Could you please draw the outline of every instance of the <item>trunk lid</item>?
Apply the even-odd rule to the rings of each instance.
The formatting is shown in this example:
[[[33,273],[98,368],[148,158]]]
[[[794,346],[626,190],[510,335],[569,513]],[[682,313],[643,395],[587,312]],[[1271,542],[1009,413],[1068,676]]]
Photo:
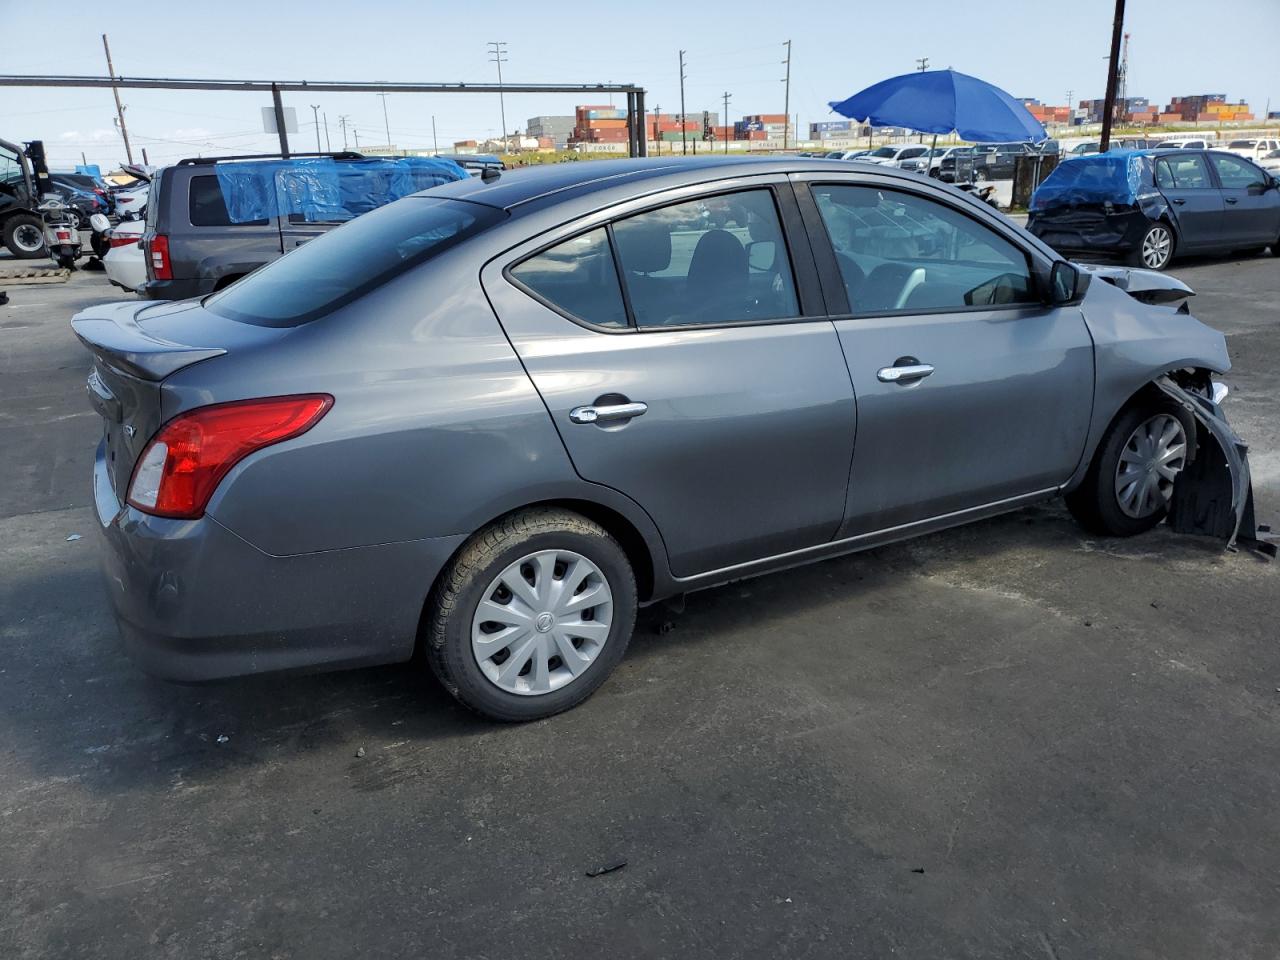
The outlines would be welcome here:
[[[162,410],[162,384],[166,378],[191,365],[229,354],[239,348],[275,339],[281,332],[238,323],[205,311],[197,301],[169,303],[109,303],[91,307],[73,316],[72,330],[94,357],[86,385],[89,402],[103,419],[106,465],[117,498],[123,503],[137,458],[165,420],[178,411]]]

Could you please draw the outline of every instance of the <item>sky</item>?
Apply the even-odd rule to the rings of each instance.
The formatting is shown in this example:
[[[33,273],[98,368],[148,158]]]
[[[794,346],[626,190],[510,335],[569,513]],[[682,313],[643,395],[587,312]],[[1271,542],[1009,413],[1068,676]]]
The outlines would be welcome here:
[[[1054,104],[1103,96],[1115,0],[1085,0],[977,5],[949,0],[873,1],[646,0],[639,4],[545,0],[283,2],[230,0],[145,5],[89,4],[56,19],[56,42],[49,42],[49,7],[29,0],[0,0],[0,74],[106,74],[101,34],[108,33],[117,74],[128,76],[311,81],[495,82],[487,41],[507,42],[506,82],[634,83],[645,87],[648,109],[679,110],[678,50],[686,50],[686,111],[722,110],[722,93],[730,92],[729,117],[783,111],[784,40],[792,40],[791,111],[802,123],[835,118],[825,105],[887,77],[915,70],[917,57],[981,77],[1016,95]],[[1129,93],[1166,104],[1171,96],[1215,91],[1251,103],[1256,113],[1280,108],[1280,0],[1232,0],[1220,19],[1192,0],[1128,0],[1126,27],[1130,32]],[[144,145],[153,164],[191,155],[273,151],[276,138],[262,133],[261,109],[271,98],[251,93],[122,90],[134,152]],[[55,170],[86,159],[111,169],[125,159],[110,89],[0,88],[0,138],[12,141],[43,139]],[[498,135],[501,125],[497,95],[390,94],[385,99],[392,143],[403,148],[431,148],[433,115],[442,152],[455,140]],[[348,143],[385,144],[383,101],[372,94],[285,94],[302,127],[290,141],[296,149],[315,148],[312,103],[328,118],[328,143],[341,147],[340,115],[348,116]],[[580,96],[507,95],[507,126],[514,130],[535,115],[571,113]]]

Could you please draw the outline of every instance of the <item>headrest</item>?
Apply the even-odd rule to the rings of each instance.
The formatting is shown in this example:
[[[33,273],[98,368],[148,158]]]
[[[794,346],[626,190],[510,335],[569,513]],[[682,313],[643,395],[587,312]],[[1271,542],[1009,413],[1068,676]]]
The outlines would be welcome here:
[[[614,238],[617,243],[620,260],[626,270],[647,274],[664,270],[670,265],[672,256],[671,224],[636,218],[614,224]]]

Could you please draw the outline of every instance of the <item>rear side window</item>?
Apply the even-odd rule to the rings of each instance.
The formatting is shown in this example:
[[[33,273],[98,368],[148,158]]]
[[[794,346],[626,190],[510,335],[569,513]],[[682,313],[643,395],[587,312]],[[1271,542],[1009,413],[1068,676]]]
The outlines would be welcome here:
[[[272,328],[297,326],[336,310],[406,271],[495,224],[506,215],[500,210],[477,203],[433,198],[408,197],[371,212],[326,233],[252,273],[204,301],[207,309],[234,320]]]
[[[540,298],[562,311],[589,323],[609,327],[627,328],[628,321],[606,229],[600,228],[572,238],[524,261],[511,269],[511,276]]]
[[[637,327],[642,329],[664,326],[737,323],[792,318],[799,314],[798,299],[779,216],[770,190],[759,189],[708,197],[664,207],[617,221],[612,231]]]
[[[217,175],[202,175],[192,177],[189,184],[189,219],[192,226],[220,227],[237,226],[258,226],[267,225],[269,221],[265,219],[234,223],[230,218]]]
[[[1162,157],[1157,161],[1156,179],[1157,185],[1163,188],[1188,189],[1209,188],[1211,184],[1203,156],[1196,154]]]

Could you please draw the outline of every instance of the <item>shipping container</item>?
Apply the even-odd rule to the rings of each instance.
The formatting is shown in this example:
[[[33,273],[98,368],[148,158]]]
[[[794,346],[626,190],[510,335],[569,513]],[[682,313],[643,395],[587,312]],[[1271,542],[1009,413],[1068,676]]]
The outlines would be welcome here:
[[[595,129],[614,129],[625,128],[628,120],[624,119],[592,119],[586,126]]]

